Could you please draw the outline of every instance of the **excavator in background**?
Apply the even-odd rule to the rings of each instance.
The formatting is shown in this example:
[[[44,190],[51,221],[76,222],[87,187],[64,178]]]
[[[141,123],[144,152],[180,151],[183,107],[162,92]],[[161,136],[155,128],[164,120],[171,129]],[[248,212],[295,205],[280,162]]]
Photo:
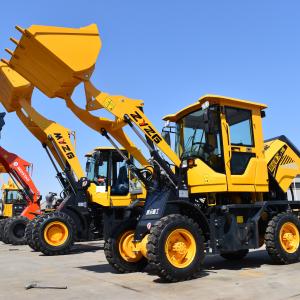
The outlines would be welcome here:
[[[92,25],[77,29],[33,25],[27,29],[16,27],[22,34],[20,41],[11,39],[17,46],[14,51],[6,50],[12,55],[9,61],[3,60],[0,74],[16,73],[27,81],[27,86],[36,87],[50,98],[58,97],[65,100],[68,108],[87,125],[101,133],[125,160],[132,173],[140,180],[148,193],[143,207],[138,199],[119,212],[117,208],[103,209],[105,234],[105,254],[109,263],[120,272],[130,272],[142,270],[148,263],[152,264],[160,277],[168,281],[180,281],[196,277],[207,252],[219,254],[226,259],[239,260],[246,256],[250,249],[260,248],[263,244],[274,262],[284,264],[297,262],[300,257],[300,223],[299,219],[300,201],[287,201],[286,193],[292,181],[300,172],[300,152],[284,135],[267,141],[263,141],[262,119],[265,115],[266,105],[238,99],[213,95],[207,95],[180,111],[163,118],[169,123],[160,134],[145,115],[142,101],[108,94],[97,89],[90,81],[101,46],[97,25]],[[119,134],[127,124],[151,153],[147,168],[138,169],[118,146],[117,141],[138,160],[133,150],[138,148],[128,143],[127,136]],[[24,107],[29,100],[25,97],[9,97],[1,94],[1,101],[8,111],[16,111],[19,116],[20,104]],[[85,85],[86,109],[79,108],[72,100],[73,90],[81,83]],[[104,109],[114,115],[114,120],[94,116],[89,112]],[[175,150],[170,147],[170,132],[175,133]],[[76,204],[70,203],[69,210],[76,208]],[[86,179],[84,186],[94,185]],[[0,85],[6,79],[1,76]],[[44,231],[39,227],[39,233]]]
[[[135,192],[126,194],[115,193],[111,182],[107,182],[105,191],[98,180],[88,180],[76,154],[71,138],[72,132],[61,125],[44,117],[31,106],[31,98],[33,90],[33,85],[20,75],[5,64],[1,63],[0,68],[0,100],[8,112],[15,112],[26,128],[40,141],[56,171],[57,177],[63,189],[60,196],[63,200],[54,212],[43,214],[37,217],[26,227],[25,236],[30,247],[47,255],[55,255],[68,253],[75,241],[95,239],[101,237],[103,233],[103,209],[107,210],[107,214],[112,214],[121,220],[127,206],[145,197],[145,193],[136,194]],[[99,165],[98,157],[111,170],[115,168],[114,163],[111,159],[111,154],[115,162],[128,156],[121,151],[117,155],[113,149],[97,151],[90,160]],[[130,149],[141,163],[146,162],[139,150],[134,148],[123,133],[116,130],[115,135],[125,137],[126,147]],[[147,173],[148,168],[142,172]]]
[[[6,150],[0,146],[0,173],[7,173],[10,177],[8,183],[2,186],[2,214],[0,224],[0,239],[5,243],[9,243],[15,245],[26,244],[25,231],[27,225],[30,220],[34,219],[37,215],[41,214],[40,202],[41,198],[40,193],[34,183],[30,175],[30,168],[32,168],[32,164],[26,161],[17,155]],[[5,123],[4,120],[5,113],[0,113],[0,133]]]

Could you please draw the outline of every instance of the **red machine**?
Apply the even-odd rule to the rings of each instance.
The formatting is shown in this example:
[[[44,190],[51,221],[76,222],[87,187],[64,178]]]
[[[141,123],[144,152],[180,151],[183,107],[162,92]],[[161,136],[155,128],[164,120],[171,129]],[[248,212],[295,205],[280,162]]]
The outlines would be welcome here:
[[[7,151],[0,146],[0,168],[2,173],[8,173],[16,186],[21,188],[10,192],[16,192],[21,195],[21,199],[14,199],[13,193],[11,193],[11,197],[9,207],[9,213],[2,216],[3,218],[0,222],[0,238],[3,242],[16,245],[19,244],[26,244],[25,231],[26,227],[30,220],[34,219],[37,215],[41,214],[40,201],[40,193],[36,187],[29,173],[29,170],[32,165],[15,154]],[[5,113],[0,113],[0,133],[5,123],[4,120]],[[7,196],[3,197],[8,200]],[[4,204],[6,202],[4,198]]]
[[[40,205],[40,194],[33,181],[28,171],[31,166],[31,164],[13,153],[10,153],[0,146],[0,163],[4,166],[5,170],[14,180],[16,182],[22,187],[22,192],[27,203],[26,207],[20,215],[23,216],[30,220],[34,219],[36,215],[41,214]]]

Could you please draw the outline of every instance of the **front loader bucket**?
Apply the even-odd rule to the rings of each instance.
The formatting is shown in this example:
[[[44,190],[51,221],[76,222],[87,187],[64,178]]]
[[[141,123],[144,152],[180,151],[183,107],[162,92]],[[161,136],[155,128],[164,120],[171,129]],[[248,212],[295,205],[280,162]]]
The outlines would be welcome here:
[[[18,27],[15,27],[23,34],[19,42],[14,39],[10,39],[18,45],[13,53],[10,49],[6,49],[12,56],[9,62],[9,65],[50,98],[56,97],[60,97],[64,98],[71,95],[75,87],[81,82],[89,79],[93,72],[94,68],[101,46],[101,42],[96,24],[77,29],[34,25],[24,30]]]
[[[24,78],[19,74],[3,63],[0,63],[0,101],[8,112],[16,111],[19,107],[19,99],[25,99],[28,101],[30,101],[33,90],[34,87]]]

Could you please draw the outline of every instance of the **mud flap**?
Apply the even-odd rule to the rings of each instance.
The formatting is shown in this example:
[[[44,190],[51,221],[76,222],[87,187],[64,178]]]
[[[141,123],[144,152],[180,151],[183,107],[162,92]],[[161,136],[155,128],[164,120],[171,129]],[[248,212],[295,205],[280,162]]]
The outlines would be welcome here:
[[[140,241],[150,230],[153,224],[164,216],[168,200],[169,201],[177,199],[176,191],[172,188],[168,187],[149,193],[148,194],[146,199],[144,208],[143,213],[138,222],[135,233],[135,240]]]

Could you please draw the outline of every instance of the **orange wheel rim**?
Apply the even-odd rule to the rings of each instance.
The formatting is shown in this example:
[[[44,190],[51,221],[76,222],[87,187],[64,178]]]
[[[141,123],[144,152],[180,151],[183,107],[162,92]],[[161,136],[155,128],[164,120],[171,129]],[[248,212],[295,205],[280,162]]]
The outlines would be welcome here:
[[[52,246],[57,247],[63,245],[66,241],[69,235],[69,231],[67,227],[63,222],[58,221],[55,221],[48,223],[44,230],[44,238],[47,243]]]
[[[196,255],[196,242],[194,237],[191,232],[185,229],[177,229],[172,231],[167,238],[165,245],[165,250],[166,256],[168,260],[171,264],[177,268],[185,268],[190,265],[193,261]]]
[[[134,262],[138,262],[143,256],[141,252],[138,252],[134,251],[134,247],[135,248],[133,243],[134,239],[134,230],[124,232],[119,238],[118,241],[118,246],[120,255],[125,261],[133,263]]]
[[[280,243],[282,248],[288,253],[294,253],[298,250],[299,246],[300,237],[299,235],[299,231],[297,227],[294,223],[290,222],[285,222],[282,226],[280,230]]]

